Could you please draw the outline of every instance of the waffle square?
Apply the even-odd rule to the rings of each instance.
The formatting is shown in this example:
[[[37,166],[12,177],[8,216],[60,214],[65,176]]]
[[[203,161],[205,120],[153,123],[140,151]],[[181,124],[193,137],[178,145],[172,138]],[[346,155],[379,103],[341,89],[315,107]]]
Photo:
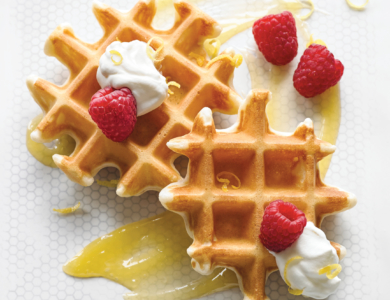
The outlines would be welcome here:
[[[189,165],[186,178],[171,184],[160,192],[160,200],[166,208],[182,215],[186,223],[187,231],[194,240],[187,253],[192,257],[192,267],[202,274],[208,274],[218,267],[226,267],[235,271],[242,291],[246,299],[257,300],[267,299],[264,290],[264,285],[269,274],[277,269],[275,259],[262,244],[259,238],[261,222],[265,207],[274,200],[281,199],[292,203],[305,213],[308,221],[312,221],[318,228],[325,216],[337,213],[353,207],[357,199],[351,194],[334,187],[327,186],[322,182],[319,174],[318,163],[321,159],[335,151],[335,146],[316,138],[311,120],[307,119],[291,134],[276,132],[270,128],[265,111],[268,98],[268,91],[253,89],[239,109],[237,122],[230,128],[222,130],[215,130],[211,109],[203,108],[196,118],[191,132],[185,136],[176,138],[168,142],[169,148],[189,158]],[[241,180],[241,188],[224,192],[221,188],[222,184],[215,177],[222,171],[232,172]],[[340,245],[332,242],[340,257]]]
[[[110,166],[119,168],[121,175],[116,194],[123,197],[137,195],[149,190],[160,190],[165,186],[182,178],[172,163],[179,156],[166,146],[167,141],[175,137],[183,135],[189,132],[196,114],[205,106],[209,107],[214,111],[219,111],[228,114],[236,114],[241,99],[231,85],[234,68],[228,59],[220,60],[209,67],[199,67],[194,59],[187,56],[192,52],[206,57],[202,44],[205,39],[219,36],[221,27],[210,17],[195,7],[184,1],[174,1],[177,16],[172,29],[162,31],[152,28],[152,22],[156,12],[155,0],[144,0],[137,3],[131,11],[124,13],[116,10],[106,5],[94,2],[93,11],[104,32],[103,37],[95,43],[89,44],[77,38],[69,25],[58,26],[45,43],[45,54],[55,57],[69,69],[70,77],[62,87],[34,76],[27,78],[27,85],[34,99],[42,109],[45,116],[31,136],[34,141],[42,143],[49,142],[67,133],[76,140],[76,149],[69,157],[57,155],[53,157],[56,164],[70,179],[86,187],[93,183],[93,177],[100,169]],[[137,40],[146,42],[153,37],[161,37],[164,41],[164,47],[159,56],[163,61],[156,63],[156,67],[166,77],[181,84],[181,89],[173,87],[174,95],[167,96],[162,105],[155,110],[143,116],[139,117],[134,131],[123,143],[116,143],[106,138],[91,118],[88,112],[89,103],[92,95],[100,89],[96,76],[99,60],[108,45],[117,39],[126,42]],[[160,45],[158,40],[153,40],[152,45],[155,49]],[[227,54],[234,56],[233,50]]]

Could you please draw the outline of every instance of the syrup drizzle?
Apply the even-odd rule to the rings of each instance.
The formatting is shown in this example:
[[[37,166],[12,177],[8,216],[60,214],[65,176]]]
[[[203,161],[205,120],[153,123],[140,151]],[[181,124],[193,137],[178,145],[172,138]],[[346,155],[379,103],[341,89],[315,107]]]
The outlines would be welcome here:
[[[207,276],[198,275],[191,267],[191,261],[185,250],[193,243],[185,230],[182,217],[171,212],[165,212],[160,215],[124,226],[92,242],[73,258],[64,265],[63,269],[66,274],[77,277],[103,277],[116,282],[130,289],[130,293],[123,295],[125,299],[137,300],[146,299],[152,300],[177,299],[192,299],[202,297],[209,294],[238,286],[236,275],[233,271],[226,269],[217,269],[211,274]],[[273,0],[264,10],[253,13],[240,14],[229,18],[217,18],[224,29],[219,38],[222,44],[239,33],[251,27],[254,21],[267,14],[287,9],[296,14],[305,6],[299,1]],[[317,101],[325,103],[321,107],[322,122],[317,134],[319,138],[334,144],[337,138],[340,121],[340,97],[339,88],[337,85],[318,97]],[[55,154],[71,155],[75,146],[74,140],[67,135],[57,140],[54,148],[49,148],[42,144],[33,142],[30,138],[30,134],[36,127],[43,116],[37,116],[30,124],[27,131],[27,146],[29,151],[38,160],[49,167],[56,167],[51,157]],[[273,93],[273,98],[267,108],[267,113],[271,126],[276,129],[282,127],[283,120],[277,117],[276,111],[277,103],[280,99],[277,86],[279,78],[275,75],[281,70],[271,66],[269,70],[270,76],[269,87]],[[264,88],[264,81],[259,78],[256,72],[247,61],[248,68],[251,76],[252,88]],[[324,177],[329,166],[331,158],[330,156],[320,162],[321,177]],[[178,266],[188,266],[188,276],[178,276],[175,272]],[[171,0],[160,0],[157,5],[159,10],[167,8],[171,9]],[[297,21],[297,25],[307,34],[302,22]],[[244,52],[244,58],[248,60],[251,54]]]
[[[42,119],[44,115],[40,114],[33,119],[29,124],[27,128],[26,137],[26,145],[29,152],[40,162],[46,166],[54,168],[58,168],[51,157],[55,154],[65,155],[68,156],[72,154],[75,148],[76,144],[73,138],[68,135],[63,135],[58,139],[53,142],[53,147],[48,147],[44,144],[33,141],[30,136],[31,134],[36,128]]]
[[[200,275],[191,268],[191,260],[186,251],[192,242],[186,231],[182,217],[172,212],[166,211],[160,215],[123,226],[108,234],[97,239],[91,243],[63,266],[64,272],[69,275],[79,277],[103,277],[116,282],[133,291],[123,297],[136,300],[145,299],[184,299],[192,299],[202,297],[211,293],[228,289],[238,286],[236,276],[233,271],[225,269],[217,269],[211,274],[207,276]],[[188,275],[183,277],[177,270],[184,266],[188,266]]]

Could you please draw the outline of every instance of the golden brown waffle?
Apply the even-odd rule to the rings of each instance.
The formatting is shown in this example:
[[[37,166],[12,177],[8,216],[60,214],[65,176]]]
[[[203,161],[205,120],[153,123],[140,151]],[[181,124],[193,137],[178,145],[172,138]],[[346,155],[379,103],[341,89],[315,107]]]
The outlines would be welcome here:
[[[46,115],[31,136],[35,142],[49,142],[65,134],[71,135],[76,141],[76,149],[70,157],[54,155],[55,164],[65,172],[70,179],[86,187],[93,183],[93,176],[101,169],[108,166],[114,166],[120,170],[121,176],[117,191],[120,196],[138,195],[148,190],[159,190],[168,184],[182,178],[172,164],[178,155],[167,148],[166,144],[170,139],[188,133],[196,115],[205,105],[213,110],[229,114],[236,114],[241,99],[232,89],[231,80],[234,69],[229,59],[220,60],[207,68],[198,66],[195,59],[189,58],[188,54],[193,52],[199,55],[207,56],[202,46],[205,39],[218,36],[221,29],[215,21],[197,8],[184,1],[175,1],[174,6],[178,15],[171,29],[164,31],[154,29],[151,25],[156,12],[155,1],[139,1],[131,11],[123,13],[103,4],[94,4],[93,11],[104,32],[103,38],[93,44],[88,44],[75,37],[73,30],[68,25],[59,26],[50,36],[45,46],[45,53],[56,58],[70,69],[70,77],[62,87],[33,76],[29,77],[27,83],[32,95]],[[152,37],[161,37],[164,41],[164,47],[158,57],[162,61],[156,63],[156,67],[166,77],[181,84],[181,88],[171,87],[175,95],[169,95],[160,107],[138,119],[135,129],[128,139],[121,143],[116,143],[106,138],[90,117],[88,110],[91,97],[100,87],[95,77],[100,58],[107,46],[118,38],[123,42],[135,40],[147,41]],[[160,44],[155,38],[151,45],[156,49]]]
[[[260,227],[265,207],[272,201],[279,199],[293,203],[306,214],[307,219],[319,227],[324,217],[353,207],[357,201],[353,195],[333,187],[326,186],[319,177],[318,162],[327,155],[334,153],[335,147],[315,137],[312,122],[308,119],[301,123],[293,134],[285,134],[273,131],[269,126],[265,111],[268,95],[268,91],[254,90],[242,104],[239,111],[237,123],[228,129],[216,131],[211,112],[208,108],[203,108],[196,118],[191,132],[185,136],[176,138],[168,142],[169,148],[189,158],[189,168],[186,178],[163,189],[160,194],[160,200],[166,208],[180,214],[184,217],[188,233],[195,239],[188,252],[192,259],[192,266],[202,274],[210,273],[216,267],[225,267],[233,269],[237,274],[241,289],[247,299],[267,299],[264,290],[265,282],[269,274],[277,269],[276,261],[259,240]],[[241,180],[242,186],[238,190],[228,187],[229,191],[225,193],[221,188],[222,184],[216,180],[216,175],[223,171],[231,172]],[[342,246],[332,242],[339,256],[343,256]]]

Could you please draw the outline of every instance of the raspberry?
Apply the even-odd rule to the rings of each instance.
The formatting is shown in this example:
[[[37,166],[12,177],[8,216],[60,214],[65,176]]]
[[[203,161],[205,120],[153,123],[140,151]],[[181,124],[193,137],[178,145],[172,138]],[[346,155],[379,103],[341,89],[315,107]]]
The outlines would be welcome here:
[[[258,20],[254,23],[252,31],[260,52],[262,52],[267,61],[275,65],[284,65],[292,61],[297,54],[298,48],[297,34],[295,21],[293,16],[290,12],[286,11],[275,15],[268,15]]]
[[[295,205],[281,200],[277,200],[270,203],[265,210],[260,230],[260,239],[264,246],[269,250],[277,253],[291,246],[299,237],[302,233],[306,225],[307,221],[304,213],[298,209]]]
[[[312,44],[306,49],[301,58],[293,77],[294,86],[301,95],[307,98],[313,97],[322,93],[332,86],[336,85],[338,81],[340,81],[344,71],[344,66],[340,61],[334,58],[334,56],[324,45]]]
[[[137,108],[136,101],[130,89],[126,88],[122,88],[117,90],[111,87],[107,87],[100,90],[93,95],[89,107],[89,113],[95,122],[105,135],[108,138],[116,142],[120,142],[126,139],[132,132],[135,126],[137,113]]]

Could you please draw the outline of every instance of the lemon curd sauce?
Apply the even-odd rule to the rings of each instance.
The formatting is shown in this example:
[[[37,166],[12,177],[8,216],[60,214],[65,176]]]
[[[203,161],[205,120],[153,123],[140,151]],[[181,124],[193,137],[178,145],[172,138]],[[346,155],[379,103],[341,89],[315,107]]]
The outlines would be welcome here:
[[[211,274],[207,276],[202,276],[191,269],[191,260],[186,251],[192,242],[192,238],[187,235],[182,217],[174,213],[167,211],[157,216],[123,226],[110,233],[99,238],[88,245],[79,253],[64,265],[63,269],[66,274],[77,277],[103,277],[118,283],[126,287],[131,291],[123,298],[136,300],[143,299],[195,299],[219,291],[239,286],[234,271],[226,269],[217,269]],[[309,35],[304,24],[297,15],[305,8],[311,8],[299,1],[275,0],[266,4],[262,11],[226,16],[216,17],[223,29],[222,33],[218,38],[219,44],[223,44],[239,33],[251,27],[256,20],[268,14],[288,9],[294,14],[297,21],[297,28],[304,39],[308,39]],[[272,98],[267,108],[267,113],[271,127],[277,130],[283,130],[283,120],[278,117],[278,108],[283,105],[280,85],[286,78],[292,82],[292,76],[282,67],[271,66],[269,70],[269,81],[267,86],[256,70],[250,63],[254,58],[250,52],[242,51],[243,56],[247,64],[251,80],[251,88],[269,88],[272,93]],[[307,101],[315,101],[320,106],[320,127],[315,129],[319,138],[332,144],[336,143],[341,117],[339,84],[320,95]],[[29,152],[39,161],[47,166],[56,167],[52,158],[53,154],[70,155],[75,147],[75,141],[70,137],[65,135],[54,142],[54,147],[50,148],[43,144],[37,143],[31,140],[30,135],[42,119],[42,114],[33,119],[28,127],[26,141]],[[322,178],[324,178],[332,157],[330,155],[319,163]],[[157,5],[159,10],[171,8],[171,0],[160,0]],[[180,269],[187,265],[186,270]],[[112,186],[117,184],[113,181]]]

